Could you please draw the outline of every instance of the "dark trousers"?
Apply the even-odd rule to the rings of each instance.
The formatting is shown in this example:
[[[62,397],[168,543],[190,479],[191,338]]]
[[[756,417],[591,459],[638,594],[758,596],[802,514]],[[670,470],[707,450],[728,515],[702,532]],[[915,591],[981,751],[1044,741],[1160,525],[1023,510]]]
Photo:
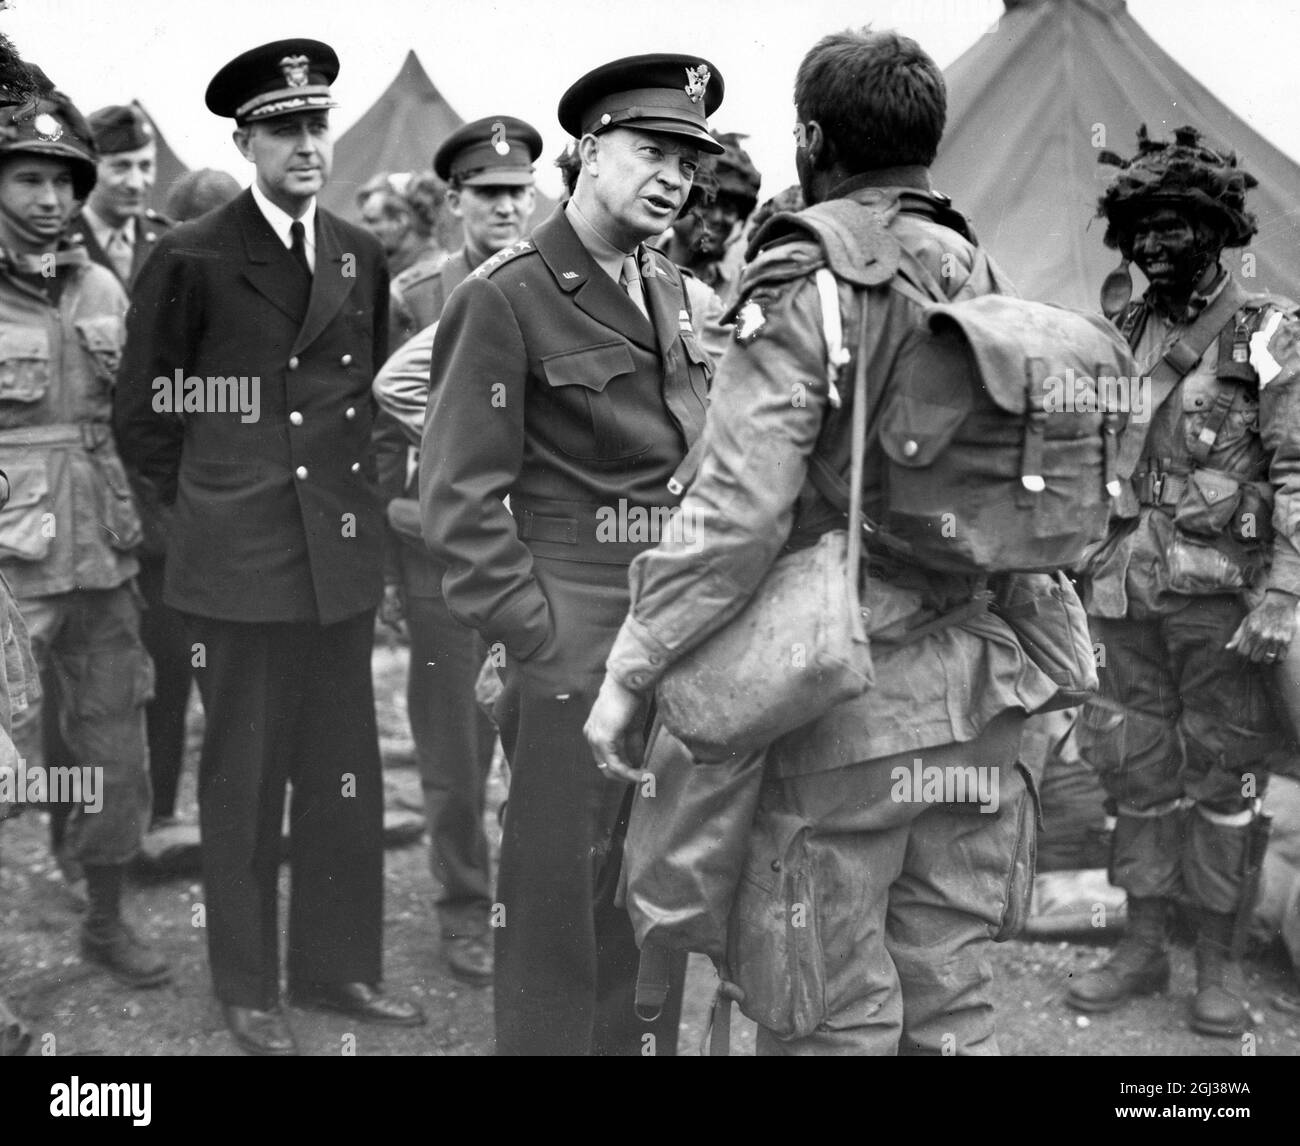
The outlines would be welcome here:
[[[163,603],[164,557],[143,552],[138,555],[139,565],[138,584],[146,604],[141,620],[141,638],[155,665],[156,678],[154,699],[146,708],[154,818],[174,816],[177,792],[183,764],[186,715],[193,676],[191,644],[183,615]]]
[[[279,997],[278,876],[285,784],[292,783],[288,971],[290,983],[380,981],[382,957],[382,785],[370,664],[374,617],[369,611],[336,624],[290,623],[250,624],[190,616],[191,636],[207,662],[195,671],[207,716],[198,780],[209,957],[216,995],[225,1003],[261,1008],[275,1005]]]
[[[488,845],[484,825],[485,796],[496,731],[475,700],[475,683],[487,649],[475,632],[454,620],[440,594],[441,567],[405,547],[401,553],[405,610],[410,639],[410,664],[407,693],[408,711],[419,768],[431,841],[430,859],[433,876],[440,886],[437,903],[443,937],[482,934],[487,928],[491,897]]]
[[[495,712],[512,773],[504,825],[494,925],[496,1053],[504,1055],[675,1055],[685,965],[678,966],[668,1001],[655,1023],[638,1020],[633,1005],[638,953],[627,911],[614,905],[622,855],[621,826],[631,787],[602,777],[581,730],[596,696],[590,669],[602,662],[627,606],[626,567],[537,560],[534,568],[550,603],[556,638],[543,663],[523,667],[508,663]],[[582,688],[555,683],[585,679]]]
[[[1100,693],[1084,707],[1078,731],[1081,752],[1119,806],[1111,879],[1135,897],[1186,897],[1208,910],[1223,913],[1235,908],[1242,884],[1242,859],[1248,836],[1244,826],[1219,825],[1203,814],[1149,813],[1183,797],[1211,814],[1241,814],[1266,787],[1270,755],[1285,743],[1268,678],[1271,669],[1248,662],[1225,647],[1247,612],[1233,595],[1194,597],[1181,611],[1142,620],[1089,618],[1094,642],[1105,652],[1099,667]]]

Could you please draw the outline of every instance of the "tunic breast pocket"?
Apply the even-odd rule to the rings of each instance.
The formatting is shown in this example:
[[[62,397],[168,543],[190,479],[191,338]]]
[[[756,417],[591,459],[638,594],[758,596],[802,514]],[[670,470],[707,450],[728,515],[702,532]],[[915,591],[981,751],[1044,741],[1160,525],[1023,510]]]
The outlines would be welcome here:
[[[36,403],[45,397],[50,381],[50,351],[48,337],[44,330],[0,327],[0,401],[12,401],[24,403]]]
[[[619,376],[634,374],[635,368],[629,347],[623,341],[614,341],[543,357],[542,364],[553,405],[554,417],[535,427],[538,435],[561,452],[577,460],[593,462],[625,461],[643,454],[650,446],[638,440],[634,405],[609,392],[610,383]]]

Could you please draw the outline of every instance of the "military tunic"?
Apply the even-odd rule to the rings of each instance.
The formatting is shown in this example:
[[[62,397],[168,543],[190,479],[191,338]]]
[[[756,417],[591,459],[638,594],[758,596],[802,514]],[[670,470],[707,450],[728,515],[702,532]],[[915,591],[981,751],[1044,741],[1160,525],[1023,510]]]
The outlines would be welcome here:
[[[504,690],[495,711],[512,772],[497,895],[506,925],[495,928],[498,1053],[641,1054],[643,1033],[656,1035],[657,1054],[675,1053],[677,1013],[672,1004],[654,1024],[638,1023],[631,1007],[637,955],[628,917],[613,902],[618,870],[612,839],[628,789],[598,774],[582,733],[613,635],[627,607],[627,565],[652,539],[598,533],[599,523],[622,510],[673,507],[679,498],[668,486],[703,424],[710,367],[690,325],[680,277],[666,257],[642,251],[641,270],[650,317],[646,318],[588,252],[561,208],[527,239],[489,260],[450,295],[434,341],[431,381],[434,397],[422,440],[420,486],[424,537],[448,570],[443,587],[451,613],[480,631],[503,661]]]

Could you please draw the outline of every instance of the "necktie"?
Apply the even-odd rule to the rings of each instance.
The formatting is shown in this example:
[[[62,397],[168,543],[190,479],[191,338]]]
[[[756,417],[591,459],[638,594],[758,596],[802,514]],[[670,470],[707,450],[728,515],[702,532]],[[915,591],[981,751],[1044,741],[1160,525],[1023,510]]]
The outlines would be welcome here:
[[[105,248],[105,252],[119,277],[125,283],[130,279],[133,259],[133,246],[123,230],[116,230],[111,232]]]
[[[644,292],[643,284],[635,254],[628,254],[623,261],[619,281],[630,299],[648,321],[649,315]]]
[[[305,244],[305,231],[303,223],[299,220],[294,220],[291,225],[291,234],[292,242],[291,253],[306,275],[310,278],[312,273],[307,256]]]

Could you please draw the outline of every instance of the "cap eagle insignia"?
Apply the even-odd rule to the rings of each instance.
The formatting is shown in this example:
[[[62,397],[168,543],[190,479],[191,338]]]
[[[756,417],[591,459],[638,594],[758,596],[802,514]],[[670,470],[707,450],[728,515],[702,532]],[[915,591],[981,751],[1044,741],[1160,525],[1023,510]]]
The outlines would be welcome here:
[[[710,68],[702,64],[695,68],[686,67],[687,82],[684,91],[692,103],[698,103],[704,98],[707,86],[711,77]]]
[[[279,61],[279,66],[283,72],[286,83],[290,87],[298,87],[307,86],[309,81],[308,72],[308,57],[304,55],[286,56]]]

